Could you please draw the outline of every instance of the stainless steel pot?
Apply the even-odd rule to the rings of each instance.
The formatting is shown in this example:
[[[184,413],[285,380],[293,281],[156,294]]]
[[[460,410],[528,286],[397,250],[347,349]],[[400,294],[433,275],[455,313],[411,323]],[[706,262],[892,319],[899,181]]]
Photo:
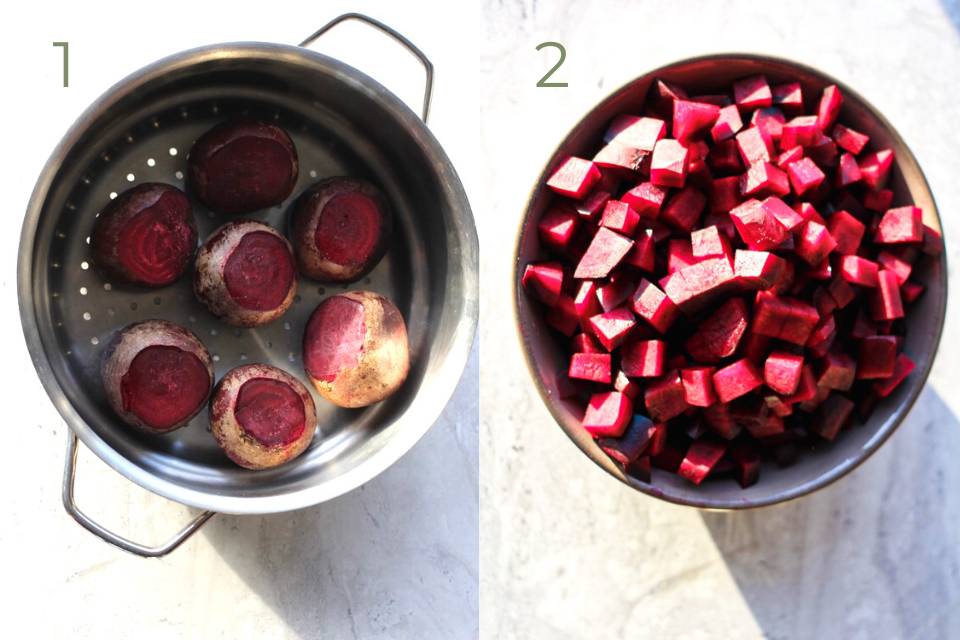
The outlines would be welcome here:
[[[123,79],[89,107],[59,143],[38,179],[23,222],[18,263],[18,289],[23,331],[37,371],[48,395],[70,428],[64,484],[64,507],[86,528],[120,548],[146,556],[164,555],[176,547],[217,511],[245,514],[278,512],[310,506],[352,490],[379,474],[406,453],[436,420],[452,394],[470,353],[478,318],[478,241],[469,203],[452,164],[426,125],[433,85],[432,64],[411,42],[381,23],[354,13],[334,19],[298,47],[250,42],[209,46],[172,55]],[[395,232],[388,255],[367,278],[351,287],[376,291],[395,301],[407,322],[411,349],[411,373],[398,394],[363,411],[340,409],[316,396],[319,428],[310,448],[293,462],[276,469],[254,472],[237,467],[223,455],[210,433],[205,411],[186,427],[166,436],[147,436],[128,429],[109,409],[98,377],[102,350],[114,332],[134,320],[158,317],[178,322],[196,331],[213,355],[217,378],[244,362],[268,362],[305,380],[299,345],[307,317],[322,299],[349,287],[300,279],[295,304],[279,321],[256,329],[236,329],[213,318],[194,300],[189,277],[158,291],[134,291],[112,286],[89,265],[89,235],[96,215],[112,196],[140,181],[163,181],[182,187],[186,156],[194,140],[215,124],[238,115],[275,121],[293,137],[300,157],[300,177],[293,195],[282,206],[249,216],[285,230],[287,209],[300,191],[319,179],[337,174],[364,177],[381,187],[395,209]],[[207,510],[166,545],[150,549],[106,530],[77,509],[72,496],[77,437],[107,464],[130,480],[169,499]],[[427,75],[422,120],[379,83],[341,62],[304,48],[332,26],[349,19],[362,21],[399,41],[423,63]],[[193,203],[202,239],[226,220]]]

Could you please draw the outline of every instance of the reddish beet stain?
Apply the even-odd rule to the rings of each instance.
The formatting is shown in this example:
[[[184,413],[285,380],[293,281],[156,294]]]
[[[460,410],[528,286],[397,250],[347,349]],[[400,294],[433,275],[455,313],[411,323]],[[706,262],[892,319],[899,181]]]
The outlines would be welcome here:
[[[280,381],[264,378],[254,378],[246,382],[240,387],[234,411],[237,421],[247,434],[265,447],[286,446],[298,440],[303,434],[305,427],[305,412],[302,398],[288,385]]]
[[[239,305],[247,309],[266,311],[275,309],[281,305],[287,297],[295,272],[293,257],[286,243],[275,235],[262,231],[255,231],[244,235],[226,262],[223,274],[227,290]]]
[[[267,207],[282,201],[290,187],[293,169],[289,152],[281,143],[272,140],[250,136],[235,139],[222,147],[210,156],[204,167],[207,178],[207,200],[219,210],[227,213],[250,211]]]
[[[321,303],[310,318],[304,336],[304,363],[307,371],[314,379],[330,382],[334,380],[342,367],[355,367],[363,350],[363,342],[366,329],[362,304],[346,297],[333,297]]]
[[[383,231],[383,216],[375,200],[358,191],[345,191],[334,196],[326,203],[320,216],[315,235],[315,242],[322,257],[339,265],[354,265],[364,263],[376,248]]]
[[[182,208],[185,200],[180,193],[165,193],[152,205],[133,216],[120,231],[117,244],[117,258],[121,266],[136,280],[158,286],[169,284],[178,279],[194,250],[196,242],[193,231],[184,219]]]
[[[124,410],[132,413],[147,425],[156,429],[168,429],[184,420],[206,401],[210,386],[208,371],[199,358],[190,353],[172,346],[150,346],[139,352],[132,361],[128,370],[121,380],[121,392]]]

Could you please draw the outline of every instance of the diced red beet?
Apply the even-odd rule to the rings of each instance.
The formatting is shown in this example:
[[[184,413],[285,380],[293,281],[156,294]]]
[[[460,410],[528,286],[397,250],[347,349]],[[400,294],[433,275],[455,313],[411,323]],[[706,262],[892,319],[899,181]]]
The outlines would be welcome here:
[[[836,277],[831,280],[827,290],[836,303],[838,308],[842,309],[855,299],[856,294],[849,285],[847,281],[841,277]]]
[[[727,450],[727,445],[704,439],[695,441],[690,447],[682,461],[677,473],[695,484],[699,484],[719,461]]]
[[[844,187],[857,182],[861,180],[861,174],[858,165],[854,156],[848,153],[843,153],[840,157],[840,162],[836,178],[835,186],[840,187]]]
[[[897,346],[895,336],[867,336],[862,339],[860,344],[859,359],[856,375],[856,379],[879,379],[888,378],[894,374]]]
[[[675,193],[662,208],[659,215],[660,220],[672,226],[689,233],[697,223],[706,204],[707,198],[701,191],[691,186],[688,186]]]
[[[803,159],[803,147],[797,146],[782,152],[775,160],[775,164],[782,169],[787,169],[789,175],[789,165],[798,162]],[[823,180],[816,181],[816,174],[812,172],[804,172],[801,176],[803,185],[812,182],[816,183],[803,190],[808,191],[815,189]],[[802,196],[802,192],[798,188],[791,175],[791,181],[797,194]]]
[[[758,482],[760,473],[760,453],[755,447],[745,442],[737,442],[732,445],[730,449],[730,454],[735,465],[735,477],[742,488],[746,488]]]
[[[625,431],[631,419],[633,404],[629,398],[617,391],[593,395],[590,400],[582,423],[584,428],[595,437],[620,437]]]
[[[670,274],[681,270],[698,262],[694,256],[692,250],[692,243],[690,239],[682,238],[672,238],[667,243],[667,272]]]
[[[853,402],[841,394],[831,393],[817,409],[811,427],[811,431],[830,441],[834,440],[843,425],[851,415],[855,406]]]
[[[599,169],[610,169],[622,171],[627,175],[632,175],[649,172],[650,152],[616,143],[609,143],[600,149],[591,160]]]
[[[788,232],[776,217],[766,211],[759,200],[750,199],[729,213],[741,238],[753,249],[765,251],[778,246],[787,239]]]
[[[682,188],[685,184],[689,167],[689,150],[675,140],[665,138],[657,142],[653,153],[650,176],[650,180],[653,184],[662,186]]]
[[[850,389],[855,379],[857,364],[853,357],[845,353],[827,353],[820,364],[819,375],[817,381],[817,386],[838,390],[846,391]]]
[[[782,135],[782,128],[786,121],[786,119],[781,109],[774,107],[760,108],[753,112],[750,121],[750,125],[758,128],[765,132],[775,144],[779,143]]]
[[[878,191],[867,189],[863,196],[862,203],[864,207],[870,210],[878,212],[884,212],[889,208],[893,198],[893,191],[885,189]]]
[[[764,367],[764,383],[771,389],[781,395],[789,396],[795,393],[799,384],[803,365],[803,357],[783,351],[773,351],[767,358]]]
[[[766,290],[772,287],[786,266],[786,260],[769,252],[742,250],[737,249],[735,256],[735,265],[734,270],[736,276],[744,287],[750,289]]]
[[[878,287],[869,292],[869,299],[872,319],[876,321],[897,319],[904,316],[898,278],[895,272],[884,269],[878,273]]]
[[[657,141],[665,137],[666,133],[665,121],[659,119],[622,114],[615,117],[603,138],[605,143],[616,143],[624,146],[652,152]]]
[[[654,184],[650,182],[646,182],[638,185],[626,193],[621,197],[621,201],[628,205],[642,218],[656,219],[659,213],[662,204],[667,196],[668,188]]]
[[[579,227],[580,217],[577,211],[566,205],[554,204],[546,212],[538,224],[538,231],[541,242],[547,249],[563,253],[569,246],[571,241]]]
[[[884,188],[890,173],[893,159],[893,151],[889,149],[883,149],[867,155],[860,159],[859,166],[863,183],[873,190],[878,191]]]
[[[711,129],[711,135],[715,143],[724,140],[731,139],[743,126],[738,107],[734,104],[720,108],[719,116]]]
[[[772,394],[768,394],[764,396],[764,400],[772,413],[780,417],[785,417],[793,413],[793,404],[786,404],[778,395]]]
[[[783,125],[780,143],[781,148],[788,149],[798,146],[805,147],[816,145],[822,137],[822,131],[818,124],[816,116],[799,116],[791,120]]]
[[[740,192],[740,176],[730,176],[713,180],[708,190],[709,209],[711,213],[727,213],[743,203],[744,199]]]
[[[717,371],[713,376],[714,386],[721,403],[726,403],[751,391],[763,384],[763,375],[749,359],[744,358]]]
[[[771,86],[772,104],[781,108],[787,113],[795,114],[800,112],[803,108],[802,90],[799,82],[793,82]]]
[[[611,351],[618,347],[628,338],[635,328],[636,322],[634,315],[625,305],[611,311],[591,317],[589,321],[593,332],[607,350]]]
[[[555,379],[558,395],[562,399],[571,398],[590,391],[592,386],[590,383],[582,380],[571,379],[565,371],[557,372]]]
[[[762,161],[753,164],[748,168],[746,173],[741,176],[740,182],[741,194],[746,197],[750,197],[759,199],[769,196],[784,197],[790,193],[790,185],[787,173],[766,161]]]
[[[822,169],[832,169],[837,167],[839,163],[839,153],[836,145],[829,137],[822,137],[817,144],[810,146],[804,146],[804,155],[809,158],[814,162]],[[826,181],[820,185],[822,188],[827,185]]]
[[[621,264],[631,265],[648,272],[653,272],[655,268],[656,254],[655,238],[651,229],[641,228],[634,236],[635,242],[634,246],[623,259]]]
[[[819,105],[817,118],[820,129],[825,132],[832,130],[839,114],[843,102],[843,98],[838,88],[834,85],[829,85],[823,91]]]
[[[757,333],[784,340],[803,346],[819,320],[819,316],[814,306],[803,301],[787,297],[781,297],[765,292],[758,292],[752,325],[752,330]]]
[[[696,366],[682,369],[680,373],[684,391],[685,402],[691,406],[708,407],[718,401],[713,385],[712,377],[715,371],[715,367]]]
[[[787,318],[780,330],[777,337],[782,340],[799,345],[805,345],[820,319],[814,306],[802,300],[791,298],[784,298],[789,304],[791,308]]]
[[[810,398],[801,402],[797,403],[797,407],[802,411],[809,413],[813,413],[834,391],[828,387],[817,385],[814,395]]]
[[[594,223],[598,223],[606,204],[611,198],[611,193],[606,191],[596,190],[584,199],[577,202],[575,207],[579,215],[583,218]]]
[[[692,315],[726,295],[738,289],[739,285],[730,262],[723,258],[710,258],[687,267],[662,279],[660,283],[665,293],[684,314]]]
[[[672,136],[682,144],[687,145],[700,140],[710,133],[711,129],[720,115],[720,108],[715,105],[684,100],[675,100],[673,106]]]
[[[811,333],[806,344],[809,347],[813,347],[828,339],[831,334],[836,331],[836,323],[834,315],[828,311],[819,321]]]
[[[620,305],[630,297],[635,290],[637,282],[634,276],[628,272],[624,271],[619,271],[613,273],[610,277],[608,283],[601,286],[596,290],[596,295],[603,312],[610,312]]]
[[[924,229],[922,221],[922,210],[914,206],[906,206],[887,210],[882,218],[874,241],[880,243],[890,243],[923,242]]]
[[[803,217],[787,205],[778,197],[771,196],[762,201],[762,207],[765,214],[773,216],[788,231],[792,231],[805,222]]]
[[[735,137],[744,166],[748,167],[759,162],[771,162],[776,156],[772,140],[765,131],[757,127],[750,127],[738,133]]]
[[[880,397],[886,397],[912,372],[915,366],[911,359],[903,353],[897,355],[893,374],[889,378],[878,380],[874,383],[874,388]]]
[[[908,304],[913,302],[924,292],[924,286],[908,280],[901,285],[901,297],[902,303],[906,303]]]
[[[921,248],[926,255],[937,256],[943,251],[944,246],[942,237],[939,231],[932,228],[924,224],[923,227],[923,244]]]
[[[842,258],[840,264],[840,275],[848,282],[853,284],[876,288],[879,284],[878,276],[879,268],[875,262],[857,256],[847,255]]]
[[[745,169],[738,143],[735,139],[728,139],[716,143],[711,149],[705,159],[705,163],[715,174],[720,175],[741,174]]]
[[[802,275],[809,280],[830,280],[833,276],[833,269],[828,257],[825,257],[820,263],[804,271]]]
[[[833,128],[831,135],[837,145],[854,155],[858,155],[869,141],[869,136],[863,134],[837,123]]]
[[[597,338],[593,334],[583,332],[574,336],[571,341],[571,351],[574,353],[607,353]]]
[[[667,349],[667,344],[659,340],[647,340],[626,344],[620,349],[621,359],[621,368],[627,376],[636,377],[658,377],[664,374]]]
[[[587,195],[600,179],[600,171],[593,162],[568,155],[553,172],[547,182],[547,186],[557,193],[579,200]]]
[[[754,109],[772,106],[772,95],[770,87],[764,75],[757,75],[738,80],[733,83],[734,100],[741,112],[748,112]]]
[[[527,293],[550,307],[556,306],[559,300],[563,281],[563,268],[559,262],[542,262],[538,263],[529,263],[525,269],[522,279],[522,285]]]
[[[782,398],[782,402],[786,404],[794,404],[806,401],[814,397],[817,391],[816,378],[812,365],[806,362],[801,369],[800,383],[795,393],[789,396]]]
[[[632,299],[633,308],[637,315],[645,320],[661,333],[666,333],[680,314],[678,307],[654,284],[645,279],[641,279]]]
[[[730,240],[726,235],[721,233],[715,225],[713,225],[693,231],[691,235],[691,249],[693,257],[699,260],[715,257],[722,257],[732,261],[733,257],[733,252],[730,244]]]
[[[678,99],[685,100],[689,98],[689,96],[682,86],[672,82],[664,80],[660,78],[656,78],[649,89],[647,97],[647,103],[652,112],[665,118],[669,118],[672,114],[674,100]]]
[[[628,464],[636,459],[647,450],[656,430],[654,423],[647,417],[634,414],[623,435],[618,438],[606,437],[599,440],[598,445],[611,457],[622,464]]]
[[[795,237],[795,253],[805,261],[812,266],[819,266],[838,245],[826,227],[812,220],[806,223]]]
[[[565,293],[561,293],[557,304],[546,313],[545,320],[549,326],[554,328],[564,335],[569,336],[573,335],[579,325],[579,319],[577,315],[574,303],[573,298]]]
[[[787,166],[787,170],[792,187],[798,197],[802,197],[816,189],[824,179],[825,175],[815,163],[808,158],[803,158]],[[802,154],[802,147],[794,147],[800,149]]]
[[[832,313],[837,307],[837,303],[830,293],[823,286],[819,286],[814,290],[813,297],[813,303],[821,317]]]
[[[842,255],[851,255],[856,253],[862,241],[866,228],[863,223],[845,211],[838,211],[830,216],[828,229],[831,235],[837,243],[835,251]]]
[[[620,262],[634,245],[634,241],[604,227],[600,227],[577,266],[574,277],[582,279],[587,278],[602,278],[607,276]]]
[[[612,379],[611,374],[611,356],[607,353],[573,353],[568,373],[570,378],[589,380],[604,383],[610,383]]]
[[[640,384],[630,378],[621,370],[617,370],[613,376],[613,386],[615,390],[625,395],[634,401],[642,389]]]
[[[602,226],[627,236],[632,236],[639,222],[640,218],[638,214],[627,204],[621,201],[609,200],[605,206],[601,220]]]
[[[717,402],[702,410],[703,417],[712,432],[725,439],[732,440],[741,432],[742,428],[733,418],[731,414],[731,406],[727,403],[721,403]]]
[[[850,337],[859,340],[869,336],[877,335],[877,328],[875,323],[865,315],[863,309],[858,309],[858,315],[850,331]]]
[[[644,395],[645,405],[650,416],[655,422],[665,422],[683,413],[689,406],[685,400],[684,388],[678,370],[670,370],[665,375],[650,382],[646,387]]]
[[[684,346],[695,362],[707,364],[716,364],[723,358],[733,355],[749,323],[749,316],[746,304],[741,298],[731,298],[699,324],[698,331],[685,342]]]
[[[886,250],[881,250],[877,256],[877,262],[880,267],[893,271],[897,274],[899,283],[902,286],[908,279],[912,271],[912,264],[891,252]]]

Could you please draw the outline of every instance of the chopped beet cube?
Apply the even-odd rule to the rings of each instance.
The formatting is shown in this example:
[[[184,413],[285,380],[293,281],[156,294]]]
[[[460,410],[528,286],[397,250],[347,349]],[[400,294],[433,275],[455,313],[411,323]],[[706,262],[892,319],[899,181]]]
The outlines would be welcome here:
[[[572,338],[571,343],[571,349],[573,353],[607,353],[597,338],[593,335],[589,333],[579,333]]]
[[[621,359],[621,368],[627,376],[636,377],[658,377],[664,374],[667,349],[667,344],[659,340],[649,340],[630,343],[625,345],[620,349]]]
[[[688,450],[681,463],[677,473],[695,484],[699,484],[710,472],[726,452],[727,445],[704,439],[694,441]]]
[[[863,238],[866,228],[863,223],[845,211],[838,211],[830,216],[828,229],[831,235],[837,243],[835,251],[842,255],[851,255],[856,253]]]
[[[893,151],[889,149],[885,149],[867,155],[860,160],[859,165],[863,183],[872,189],[878,191],[884,188],[888,179],[893,159]]]
[[[731,446],[730,451],[735,467],[734,475],[742,488],[746,488],[753,485],[759,480],[760,468],[760,455],[757,449],[753,446],[745,442],[737,442]]]
[[[738,133],[735,137],[744,165],[748,167],[759,162],[771,162],[776,156],[772,140],[765,131],[757,127],[750,127]]]
[[[937,256],[943,251],[944,246],[942,237],[939,231],[932,228],[924,224],[923,227],[923,245],[921,249],[926,255]]]
[[[854,155],[858,155],[869,141],[869,136],[848,128],[840,124],[836,124],[833,129],[831,135],[837,145]]]
[[[696,258],[693,254],[691,239],[681,238],[676,239],[670,239],[667,244],[667,270],[668,274],[679,271],[698,262]]]
[[[589,196],[582,200],[577,202],[575,206],[578,213],[582,218],[594,223],[598,223],[607,202],[611,199],[611,193],[606,191],[599,191],[592,192]]]
[[[816,377],[811,364],[805,363],[801,370],[800,383],[795,393],[789,396],[782,398],[782,402],[786,404],[794,404],[803,402],[813,398],[817,392]]]
[[[583,420],[583,426],[593,437],[620,437],[625,432],[632,414],[632,403],[629,398],[618,392],[605,393],[592,395]]]
[[[885,189],[880,191],[866,190],[863,197],[862,203],[864,207],[870,210],[878,212],[884,212],[889,208],[893,198],[893,191]]]
[[[675,100],[673,106],[672,136],[684,145],[701,140],[708,134],[720,115],[720,108],[715,105],[684,100]]]
[[[737,105],[730,105],[720,109],[719,116],[711,129],[711,133],[714,143],[733,138],[736,133],[739,132],[743,125]]]
[[[842,96],[836,85],[829,85],[823,91],[819,105],[817,119],[818,124],[821,130],[825,132],[831,130],[836,122],[838,116],[843,102]]]
[[[735,256],[735,274],[744,288],[763,290],[770,289],[781,275],[787,263],[785,259],[768,252],[743,250],[737,249]]]
[[[792,231],[799,226],[805,221],[803,217],[787,205],[778,197],[774,196],[770,196],[762,202],[762,207],[765,214],[773,216],[788,231]]]
[[[733,83],[734,100],[741,112],[748,112],[754,109],[772,106],[772,95],[770,87],[764,75],[757,75],[738,80]]]
[[[737,141],[733,139],[728,139],[716,143],[711,149],[705,159],[705,163],[714,173],[720,175],[739,174],[744,171],[744,165]]]
[[[924,231],[922,220],[922,210],[914,205],[887,210],[881,220],[875,239],[876,243],[891,243],[922,242]]]
[[[650,182],[646,182],[638,185],[626,193],[621,197],[621,201],[630,206],[642,218],[656,219],[668,192],[668,188],[654,184]]]
[[[608,283],[600,287],[596,291],[596,295],[603,312],[609,312],[619,306],[632,295],[636,287],[636,281],[633,275],[627,272],[615,272],[610,277]]]
[[[668,297],[654,284],[645,279],[641,279],[632,299],[633,308],[637,315],[645,320],[661,333],[666,333],[681,312]]]
[[[613,386],[615,390],[627,396],[633,401],[641,390],[641,386],[635,381],[631,379],[621,370],[617,370],[613,377]]]
[[[632,236],[639,222],[640,218],[638,214],[627,204],[621,201],[609,200],[604,209],[601,221],[602,226],[627,236]]]
[[[581,380],[571,379],[565,371],[561,371],[555,376],[555,380],[558,396],[562,399],[571,398],[590,391],[591,387],[590,383]]]
[[[547,186],[557,193],[578,200],[587,195],[600,179],[600,171],[593,162],[568,155],[553,172],[547,182]]]
[[[869,293],[869,299],[872,319],[876,321],[891,320],[904,317],[898,277],[895,272],[884,269],[878,273],[878,287]]]
[[[576,211],[567,206],[552,205],[538,223],[538,231],[541,242],[548,249],[562,253],[568,248],[574,235],[579,228],[580,216]]]
[[[820,320],[815,327],[807,341],[806,346],[813,347],[818,345],[829,338],[830,335],[836,331],[836,323],[834,315],[828,311]]]
[[[835,186],[840,187],[844,187],[861,180],[861,173],[855,157],[847,152],[840,155],[840,163],[837,173]]]
[[[644,166],[650,162],[650,152],[616,143],[609,143],[599,150],[592,159],[593,163],[600,168],[623,170],[634,173],[645,173],[649,171]]]
[[[732,364],[717,371],[713,376],[714,386],[721,403],[726,403],[751,391],[763,384],[763,375],[749,359],[744,358]]]
[[[665,293],[684,314],[692,315],[727,294],[737,289],[739,285],[729,261],[723,258],[711,258],[687,267],[662,279],[660,283]]]
[[[669,187],[683,188],[689,168],[690,154],[688,149],[675,140],[669,139],[662,139],[656,143],[653,153],[650,175],[650,179],[653,184]]]
[[[575,278],[585,279],[606,277],[620,262],[633,247],[634,241],[604,227],[600,227],[580,261],[574,274]]]
[[[924,286],[908,280],[901,285],[901,299],[903,303],[912,303],[924,292]]]
[[[789,149],[797,146],[808,147],[816,145],[822,137],[822,131],[818,125],[816,116],[799,116],[791,120],[783,125],[780,143],[781,148],[785,149]]]
[[[623,464],[630,463],[639,457],[648,447],[656,431],[655,425],[649,418],[639,415],[633,415],[623,435],[617,438],[611,437],[605,437],[599,440],[598,444],[605,452],[617,461]]]
[[[796,163],[803,159],[803,147],[797,146],[782,152],[776,159],[775,164],[782,169],[787,169],[791,178],[791,182],[794,186],[794,190],[798,195],[802,194],[789,171],[789,165]],[[800,176],[802,185],[811,182],[817,182],[803,191],[812,190],[816,188],[822,180],[818,181],[816,179],[817,174],[811,171],[804,171]],[[819,175],[823,175],[821,171]]]
[[[689,233],[697,223],[707,201],[707,197],[699,190],[689,185],[676,193],[666,202],[660,212],[659,219],[668,224]]]
[[[699,407],[708,407],[718,401],[713,385],[712,377],[715,371],[715,367],[697,366],[682,369],[680,373],[684,391],[684,397],[687,404]]]
[[[672,82],[656,78],[650,88],[647,95],[647,103],[653,113],[662,114],[666,119],[671,116],[673,109],[673,103],[675,99],[687,100],[689,96],[682,86]]]
[[[894,336],[867,336],[862,339],[860,344],[859,359],[856,376],[857,379],[877,379],[888,378],[894,373],[897,344]]]
[[[721,233],[715,225],[711,225],[692,232],[691,237],[691,248],[693,257],[699,260],[704,258],[721,257],[731,260],[733,259],[733,252],[730,244],[730,240],[726,235]]]
[[[890,270],[896,273],[900,285],[902,286],[908,279],[912,271],[912,264],[887,250],[881,250],[877,256],[877,262],[881,268]]]
[[[845,353],[827,353],[821,363],[817,382],[817,386],[846,391],[852,387],[856,374],[857,364],[853,357]]]
[[[874,389],[880,397],[887,397],[910,373],[915,368],[915,364],[905,354],[899,353],[896,358],[893,374],[889,378],[878,380],[874,383]]]
[[[839,163],[839,154],[835,143],[829,137],[822,137],[817,144],[810,146],[804,146],[804,155],[809,158],[818,165],[822,169],[832,169],[837,167]],[[821,183],[821,188],[827,186],[827,182]]]
[[[845,279],[841,277],[836,277],[831,280],[827,290],[836,303],[838,308],[842,309],[855,299],[856,294]]]
[[[561,293],[557,305],[550,309],[544,318],[547,324],[568,337],[573,335],[579,325],[579,320],[576,311],[573,298],[565,293]]]
[[[745,201],[740,192],[740,176],[730,176],[713,180],[708,190],[709,211],[712,213],[727,213]]]
[[[607,383],[611,382],[611,356],[607,353],[574,353],[572,357],[568,373],[570,378],[589,380],[603,383]]]
[[[562,265],[557,262],[528,263],[522,278],[522,286],[528,294],[543,302],[549,307],[553,307],[558,304],[563,282],[563,272]]]
[[[832,236],[827,228],[815,221],[809,220],[800,230],[795,239],[795,253],[813,267],[820,265],[837,246],[837,242]]]
[[[665,137],[666,133],[665,121],[658,119],[621,114],[615,117],[603,138],[604,142],[617,144],[646,151],[652,152],[657,141]]]
[[[634,235],[635,243],[633,247],[623,259],[622,264],[631,265],[648,272],[653,272],[655,268],[656,254],[655,238],[651,229],[641,229]]]
[[[837,308],[837,304],[835,300],[826,289],[819,285],[814,291],[813,296],[813,303],[821,317],[831,313]]]
[[[749,323],[749,316],[746,304],[741,298],[732,298],[722,305],[700,324],[696,333],[684,345],[691,357],[698,363],[711,364],[717,363],[723,358],[733,355]]]
[[[580,285],[574,298],[574,303],[575,311],[584,332],[590,332],[589,318],[604,312],[597,295],[598,288],[594,282],[589,280],[583,280]]]
[[[761,198],[772,196],[784,197],[790,193],[790,185],[787,173],[766,161],[753,163],[742,176],[740,182],[741,194],[746,197]]]
[[[761,202],[751,199],[731,211],[730,215],[736,228],[744,242],[754,249],[764,251],[777,247],[787,239],[788,235],[787,231],[777,218],[764,209]]]
[[[821,184],[825,177],[825,175],[815,163],[808,158],[803,158],[787,166],[787,170],[791,184],[795,193],[798,197],[802,197],[815,190]],[[801,149],[802,154],[802,147],[795,147],[795,149]]]
[[[741,432],[742,428],[732,417],[729,404],[718,402],[708,407],[704,408],[702,414],[704,419],[712,432],[727,440],[732,440]]]
[[[879,284],[878,277],[879,267],[875,262],[853,255],[846,255],[841,259],[840,266],[840,274],[844,280],[853,284],[876,288]]]
[[[799,384],[803,365],[803,357],[783,351],[774,351],[767,357],[764,367],[764,383],[771,389],[781,395],[788,396],[795,393]]]
[[[589,321],[593,332],[598,338],[603,346],[609,351],[619,347],[634,330],[636,323],[634,315],[625,305],[608,312],[591,317]]]
[[[793,82],[771,86],[772,104],[778,106],[786,112],[792,114],[799,113],[803,108],[802,90],[799,82]]]
[[[817,409],[810,430],[828,440],[834,440],[840,429],[851,415],[855,405],[851,400],[837,393],[830,393]]]
[[[791,308],[787,318],[780,330],[777,338],[799,345],[805,345],[820,319],[815,307],[811,304],[801,300],[792,298],[784,298],[789,304]]]
[[[645,405],[651,418],[657,422],[664,422],[683,413],[689,406],[685,400],[684,389],[679,372],[675,370],[671,370],[661,377],[653,380],[646,386],[644,395]]]
[[[750,122],[751,126],[754,126],[764,131],[776,145],[780,141],[782,134],[782,128],[786,121],[785,117],[781,109],[775,107],[759,108],[753,112]]]

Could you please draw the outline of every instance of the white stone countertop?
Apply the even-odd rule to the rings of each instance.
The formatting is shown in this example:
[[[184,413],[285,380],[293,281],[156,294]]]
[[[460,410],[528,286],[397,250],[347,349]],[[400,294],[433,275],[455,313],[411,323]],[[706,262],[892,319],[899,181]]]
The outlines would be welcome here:
[[[481,637],[514,640],[604,638],[779,640],[952,640],[960,636],[960,433],[958,306],[954,291],[935,368],[918,403],[890,440],[856,471],[824,490],[789,504],[747,513],[707,513],[654,500],[619,483],[583,456],[554,423],[529,379],[512,322],[510,272],[515,236],[529,191],[554,148],[581,116],[614,89],[650,69],[694,55],[728,51],[762,52],[803,61],[844,81],[870,100],[896,127],[922,165],[943,218],[951,275],[960,263],[960,34],[960,11],[955,0],[761,2],[745,0],[676,2],[484,0],[481,48],[482,187],[476,204],[482,244],[481,397]],[[557,50],[535,51],[545,41],[560,42],[566,49],[566,61],[549,81],[569,83],[569,88],[535,88],[535,84],[557,61]]]
[[[223,42],[260,41],[296,44],[337,15],[357,11],[376,17],[405,35],[431,58],[438,73],[430,124],[472,195],[477,185],[472,164],[476,146],[478,4],[472,11],[434,0],[394,3],[381,0],[253,3],[193,2],[185,3],[55,2],[7,7],[0,47],[3,84],[0,119],[4,124],[0,171],[6,213],[0,219],[0,321],[9,360],[0,376],[7,450],[0,474],[0,570],[7,585],[0,602],[7,638],[78,639],[150,639],[475,638],[479,626],[478,437],[479,340],[474,346],[465,374],[446,411],[422,440],[393,467],[355,491],[311,508],[265,516],[218,516],[167,558],[147,561],[114,549],[81,528],[68,517],[60,501],[67,428],[44,392],[27,353],[19,320],[15,270],[21,222],[34,182],[55,145],[80,113],[115,82],[160,58],[192,47]],[[161,543],[198,511],[160,498],[123,479],[82,446],[76,483],[78,505],[110,528],[146,543]],[[423,69],[393,41],[354,23],[336,28],[315,47],[356,66],[391,89],[419,114],[423,87]],[[62,87],[62,49],[51,44],[69,41],[69,88]]]

